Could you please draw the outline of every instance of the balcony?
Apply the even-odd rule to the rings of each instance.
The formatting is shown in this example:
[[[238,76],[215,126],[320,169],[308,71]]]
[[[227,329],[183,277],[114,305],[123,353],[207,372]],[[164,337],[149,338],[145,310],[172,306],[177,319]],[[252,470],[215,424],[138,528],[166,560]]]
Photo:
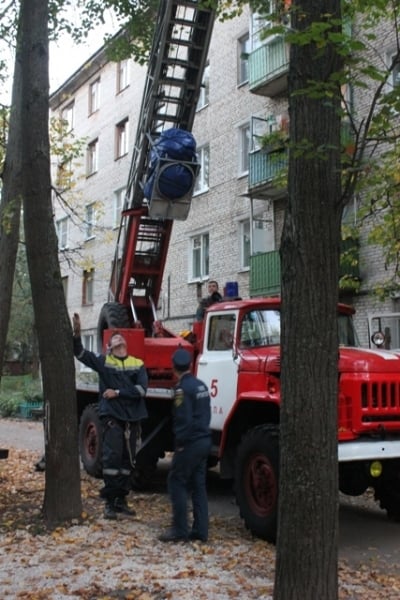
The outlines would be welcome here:
[[[250,297],[269,296],[280,295],[281,273],[281,269],[279,251],[272,251],[270,252],[257,254],[250,256],[250,270],[249,291]],[[359,290],[361,282],[359,271],[359,244],[357,239],[353,238],[342,239],[339,278],[339,291],[341,296],[348,294],[354,294]]]
[[[273,97],[283,94],[287,89],[287,79],[289,67],[289,46],[279,35],[271,38],[268,42],[252,51],[249,55],[248,63],[249,69],[249,90],[253,93],[264,96]]]
[[[272,296],[280,294],[281,270],[279,252],[277,251],[272,251],[270,252],[257,254],[250,257],[250,282],[249,287],[250,297],[267,296]]]
[[[248,191],[250,196],[272,200],[272,199],[284,196],[286,192],[287,182],[286,170],[288,163],[288,150],[282,147],[281,149],[276,149],[272,151],[267,149],[260,149],[252,151],[249,155]]]

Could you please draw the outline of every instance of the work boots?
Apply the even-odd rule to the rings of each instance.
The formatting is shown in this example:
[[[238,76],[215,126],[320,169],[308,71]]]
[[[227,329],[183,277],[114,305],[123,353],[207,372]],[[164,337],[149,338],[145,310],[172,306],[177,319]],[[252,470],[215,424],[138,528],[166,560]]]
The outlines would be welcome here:
[[[131,516],[135,516],[136,512],[132,509],[129,508],[125,497],[117,497],[116,499],[115,497],[113,508],[116,513],[120,513]]]
[[[117,515],[116,510],[114,506],[114,502],[111,500],[107,500],[105,504],[104,513],[104,518],[111,520],[115,520],[117,519]]]

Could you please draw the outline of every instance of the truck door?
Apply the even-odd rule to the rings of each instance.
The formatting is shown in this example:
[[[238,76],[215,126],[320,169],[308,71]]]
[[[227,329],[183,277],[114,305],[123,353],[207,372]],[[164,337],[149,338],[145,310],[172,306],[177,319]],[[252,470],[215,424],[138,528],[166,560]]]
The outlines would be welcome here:
[[[205,331],[203,350],[198,359],[197,368],[197,376],[206,383],[209,389],[211,397],[211,428],[215,430],[221,430],[228,414],[237,396],[237,382],[238,378],[237,365],[234,356],[234,341],[236,337],[237,317],[237,311],[229,312],[225,311],[220,313],[213,313],[208,315]]]

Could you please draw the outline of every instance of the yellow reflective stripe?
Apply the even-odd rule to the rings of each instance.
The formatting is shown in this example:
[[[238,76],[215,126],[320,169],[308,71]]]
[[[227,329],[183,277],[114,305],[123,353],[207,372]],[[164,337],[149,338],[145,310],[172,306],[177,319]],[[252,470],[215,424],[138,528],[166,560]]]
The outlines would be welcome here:
[[[132,356],[128,356],[124,361],[110,354],[106,356],[105,364],[108,366],[112,366],[116,368],[123,368],[127,369],[132,368],[136,369],[140,368],[144,364],[142,360],[138,358]]]

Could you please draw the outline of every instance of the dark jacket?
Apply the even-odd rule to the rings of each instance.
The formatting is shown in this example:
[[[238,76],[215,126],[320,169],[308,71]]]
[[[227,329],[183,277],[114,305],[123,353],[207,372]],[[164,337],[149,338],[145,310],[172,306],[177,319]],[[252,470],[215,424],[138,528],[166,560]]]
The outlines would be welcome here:
[[[122,359],[110,354],[105,355],[97,354],[84,349],[80,338],[73,337],[74,354],[78,360],[95,371],[99,374],[99,416],[110,416],[123,421],[138,421],[147,417],[145,398],[148,382],[147,373],[142,360],[129,355]],[[119,396],[112,399],[107,399],[102,396],[107,388],[119,390]]]
[[[210,398],[207,386],[200,380],[188,372],[183,374],[175,388],[174,400],[173,423],[173,428],[175,439],[175,447],[182,447],[186,444],[210,435],[210,430],[209,426],[211,417]]]

